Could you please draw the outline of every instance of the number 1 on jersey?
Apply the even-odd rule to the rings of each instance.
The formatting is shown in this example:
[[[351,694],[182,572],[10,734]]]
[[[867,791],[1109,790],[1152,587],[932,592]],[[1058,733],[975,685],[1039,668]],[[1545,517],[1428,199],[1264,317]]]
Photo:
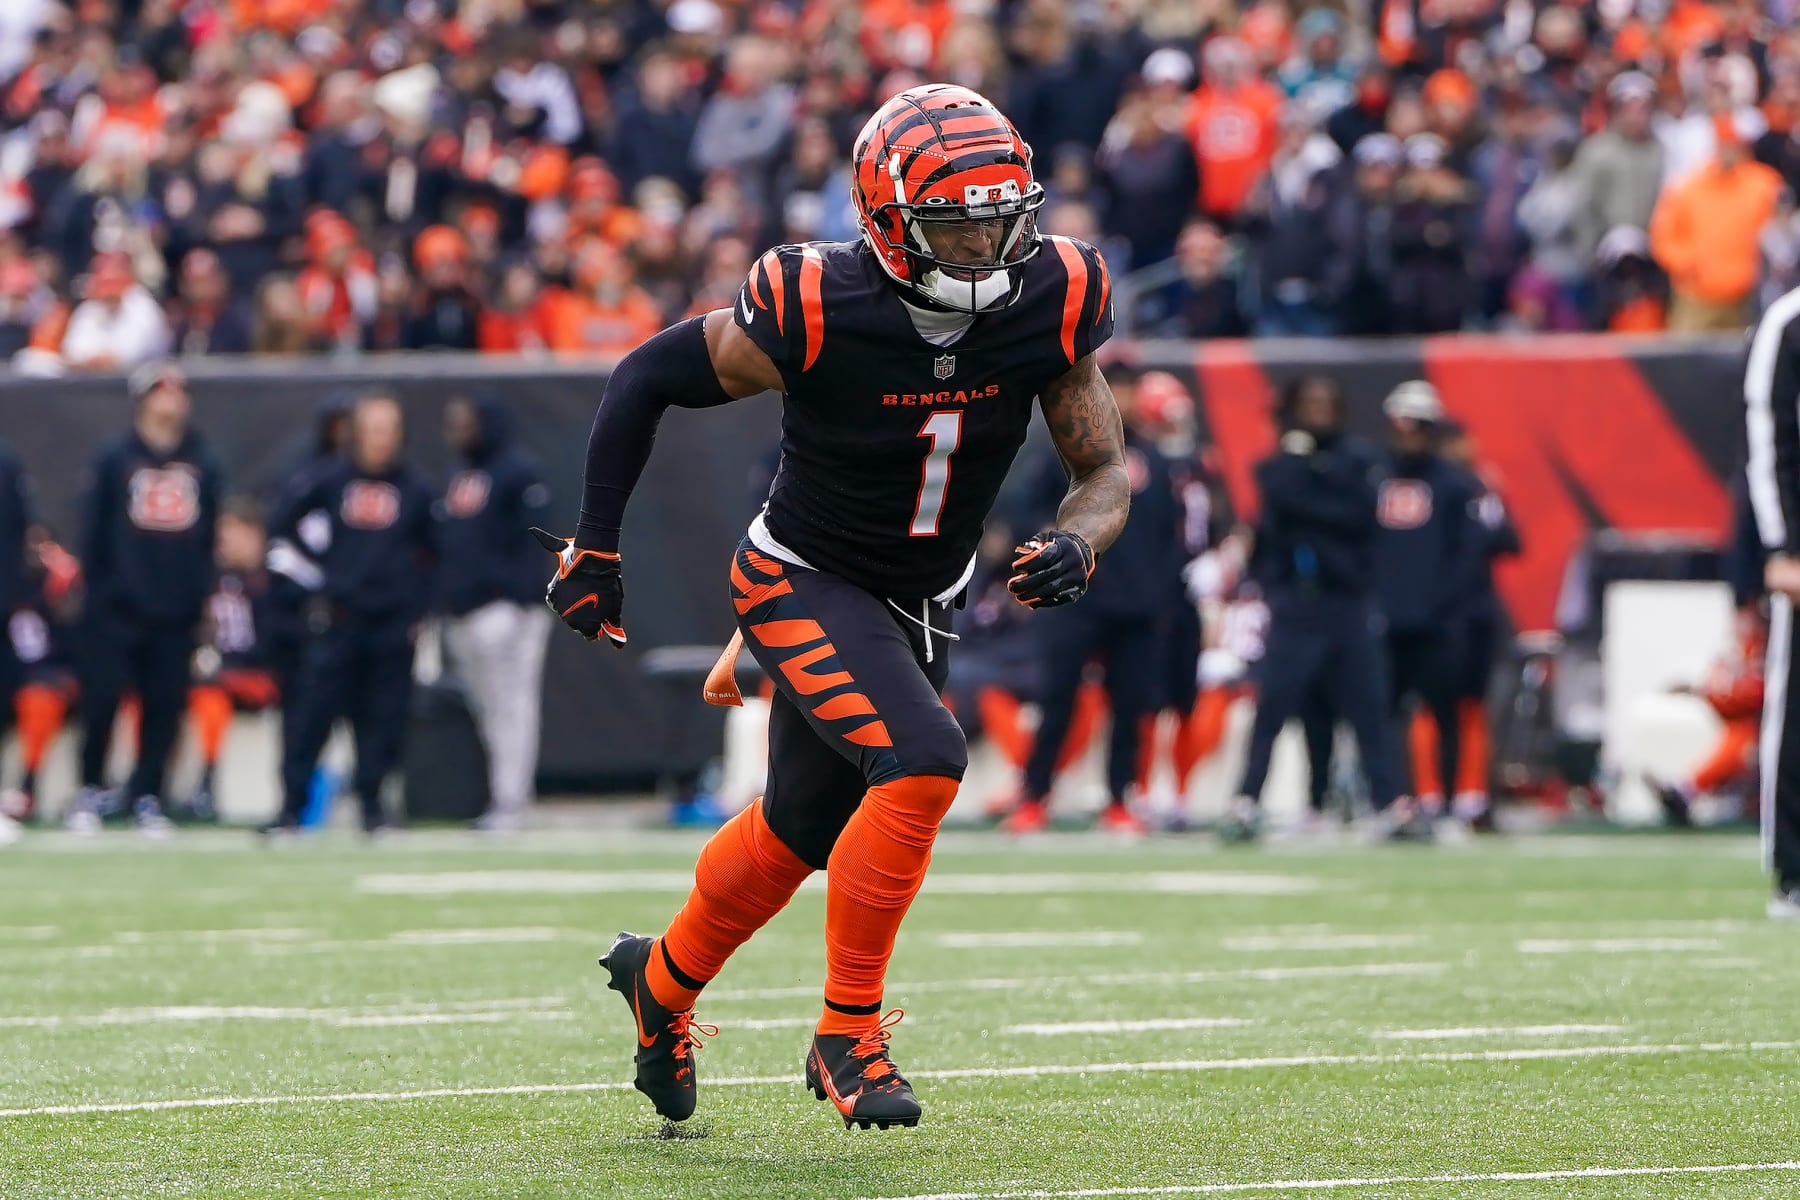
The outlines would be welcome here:
[[[950,476],[950,459],[960,444],[962,411],[946,411],[933,414],[923,425],[918,436],[931,439],[931,446],[923,465],[921,486],[914,516],[908,532],[913,536],[936,536]]]

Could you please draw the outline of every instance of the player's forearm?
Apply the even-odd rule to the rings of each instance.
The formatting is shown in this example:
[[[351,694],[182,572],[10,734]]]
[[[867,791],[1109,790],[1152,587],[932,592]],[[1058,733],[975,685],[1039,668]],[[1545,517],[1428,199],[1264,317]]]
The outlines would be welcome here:
[[[1125,525],[1130,505],[1130,488],[1128,476],[1123,461],[1109,461],[1075,476],[1058,510],[1057,527],[1082,537],[1097,555],[1104,552],[1117,538]]]
[[[616,553],[625,508],[650,455],[660,421],[668,407],[708,407],[731,402],[712,366],[702,331],[703,318],[692,318],[662,331],[625,356],[610,375],[589,438],[581,512],[574,541],[579,548]]]

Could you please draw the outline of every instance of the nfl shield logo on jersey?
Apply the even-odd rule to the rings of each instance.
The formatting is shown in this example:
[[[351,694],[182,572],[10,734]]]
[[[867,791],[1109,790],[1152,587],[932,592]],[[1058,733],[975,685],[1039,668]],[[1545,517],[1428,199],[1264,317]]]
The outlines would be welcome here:
[[[955,370],[955,356],[951,354],[944,354],[934,359],[934,376],[938,379],[946,379],[952,376]]]

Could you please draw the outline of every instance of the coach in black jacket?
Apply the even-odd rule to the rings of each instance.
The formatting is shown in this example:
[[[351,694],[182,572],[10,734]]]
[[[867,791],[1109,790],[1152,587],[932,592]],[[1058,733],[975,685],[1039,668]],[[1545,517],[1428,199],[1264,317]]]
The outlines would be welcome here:
[[[1374,571],[1377,492],[1383,472],[1378,448],[1342,434],[1342,399],[1335,380],[1313,375],[1298,380],[1282,396],[1280,451],[1254,468],[1261,503],[1251,570],[1263,590],[1272,616],[1266,652],[1257,669],[1258,701],[1243,779],[1220,832],[1226,840],[1252,840],[1260,831],[1259,803],[1276,737],[1311,695],[1321,695],[1335,718],[1349,722],[1355,732],[1373,800],[1396,828],[1414,832],[1411,804],[1395,804],[1402,797],[1389,725]]]
[[[548,491],[537,465],[513,446],[505,411],[496,402],[456,399],[447,407],[446,437],[459,458],[438,510],[441,555],[437,577],[442,610],[447,614],[446,646],[472,698],[487,753],[491,806],[482,827],[503,831],[520,825],[531,802],[537,755],[544,657],[552,616],[542,599],[543,552],[527,530],[547,523]]]
[[[170,829],[161,804],[167,765],[184,710],[197,627],[215,579],[215,531],[221,485],[220,472],[199,435],[189,428],[189,398],[184,377],[174,366],[161,364],[143,368],[130,379],[135,405],[133,431],[105,446],[94,464],[87,499],[81,557],[86,589],[79,655],[83,733],[81,756],[82,790],[67,820],[72,831],[94,832],[105,799],[105,763],[118,703],[127,688],[137,693],[140,709],[138,756],[124,796],[143,832],[162,835]]]
[[[1113,362],[1104,369],[1124,421],[1124,449],[1131,492],[1131,516],[1093,578],[1084,602],[1034,616],[1044,674],[1040,722],[1024,772],[1022,803],[1006,822],[1013,832],[1034,832],[1047,826],[1046,802],[1054,784],[1055,767],[1072,722],[1077,695],[1090,662],[1099,661],[1112,716],[1106,771],[1109,800],[1099,819],[1102,827],[1115,832],[1142,832],[1141,820],[1128,810],[1129,791],[1137,774],[1142,719],[1156,711],[1172,602],[1181,596],[1184,515],[1171,464],[1139,426],[1136,410],[1136,370],[1124,362]],[[1052,453],[1043,465],[1020,527],[1032,527],[1055,508],[1068,486],[1064,463]]]
[[[1405,745],[1405,707],[1412,700],[1430,710],[1438,729],[1440,779],[1450,788],[1456,779],[1460,748],[1458,708],[1462,667],[1461,628],[1477,596],[1486,563],[1486,536],[1474,513],[1481,485],[1471,472],[1446,460],[1437,449],[1445,413],[1435,388],[1423,381],[1409,381],[1396,388],[1383,403],[1391,433],[1391,456],[1378,492],[1375,561],[1380,606],[1385,620],[1390,703],[1396,719],[1395,745]],[[1428,817],[1442,809],[1443,795],[1417,797]]]
[[[282,756],[283,808],[265,833],[297,829],[313,769],[337,718],[347,716],[353,728],[357,758],[354,782],[361,802],[364,832],[374,833],[384,825],[380,788],[398,761],[407,722],[416,625],[427,609],[436,544],[432,490],[402,458],[403,422],[397,402],[380,393],[360,399],[353,410],[350,454],[316,473],[309,485],[290,497],[269,523],[271,538],[297,538],[300,522],[312,512],[327,514],[330,539],[317,556],[322,582],[308,609],[308,640],[290,702],[295,706]]]

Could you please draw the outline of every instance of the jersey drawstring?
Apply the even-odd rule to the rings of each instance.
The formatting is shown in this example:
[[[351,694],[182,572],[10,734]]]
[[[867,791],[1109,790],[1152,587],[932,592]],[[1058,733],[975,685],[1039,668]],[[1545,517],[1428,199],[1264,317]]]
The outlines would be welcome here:
[[[934,646],[932,638],[934,634],[953,642],[960,641],[960,636],[947,630],[938,630],[929,624],[931,600],[922,601],[922,617],[914,618],[891,599],[886,602],[903,618],[920,626],[925,632],[925,659],[928,664],[934,662]]]

